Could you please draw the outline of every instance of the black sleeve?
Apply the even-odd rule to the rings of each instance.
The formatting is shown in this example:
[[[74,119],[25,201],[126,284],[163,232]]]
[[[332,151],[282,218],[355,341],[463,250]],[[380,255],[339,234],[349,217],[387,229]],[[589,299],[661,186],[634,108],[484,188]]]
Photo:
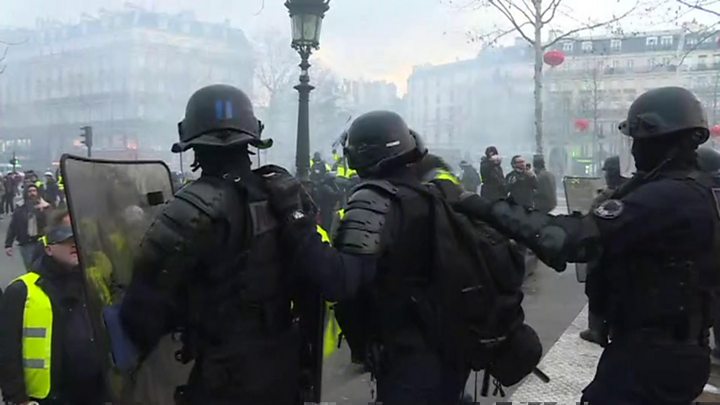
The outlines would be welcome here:
[[[17,218],[19,214],[20,210],[17,209],[13,212],[10,223],[7,230],[6,235],[5,247],[7,248],[12,247],[16,237]]]
[[[27,295],[27,289],[23,282],[15,282],[8,287],[0,300],[0,387],[2,391],[4,400],[11,403],[21,403],[29,400],[26,391],[22,361],[22,336],[24,307]]]
[[[313,283],[319,287],[325,298],[331,301],[338,301],[353,297],[362,286],[375,278],[377,258],[371,255],[357,255],[340,252],[322,241],[320,236],[316,231],[315,225],[309,220],[295,222],[288,225],[282,230],[282,239],[283,245],[290,253],[291,262],[301,274],[309,278]]]

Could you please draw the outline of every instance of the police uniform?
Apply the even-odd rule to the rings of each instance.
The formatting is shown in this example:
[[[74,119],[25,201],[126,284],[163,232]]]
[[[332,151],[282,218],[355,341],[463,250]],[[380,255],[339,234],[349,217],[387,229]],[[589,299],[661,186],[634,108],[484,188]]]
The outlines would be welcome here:
[[[699,102],[688,90],[670,87],[652,90],[640,96],[629,109],[627,121],[621,124],[621,132],[633,138],[633,152],[639,173],[589,215],[553,216],[533,212],[504,201],[493,203],[476,196],[469,196],[456,208],[490,222],[511,237],[515,237],[533,249],[541,259],[558,270],[564,270],[567,262],[597,261],[597,268],[588,275],[587,290],[591,311],[607,320],[610,342],[602,354],[594,380],[586,387],[582,400],[594,405],[613,404],[689,404],[701,393],[709,375],[708,331],[712,321],[712,298],[718,287],[719,266],[717,193],[709,176],[697,170],[694,149],[708,138],[707,122]]]
[[[349,329],[341,322],[345,333],[362,333],[367,353],[362,353],[378,383],[377,400],[387,404],[456,404],[461,397],[469,370],[443,361],[434,345],[425,334],[422,322],[418,319],[410,295],[430,276],[432,247],[431,240],[430,205],[426,198],[410,188],[421,184],[417,174],[406,166],[421,159],[426,152],[418,137],[408,129],[401,117],[391,112],[377,111],[358,117],[350,127],[345,149],[349,164],[365,179],[373,178],[381,180],[363,182],[354,189],[350,196],[333,242],[335,250],[321,243],[316,233],[307,231],[314,225],[291,204],[284,203],[281,194],[271,190],[286,188],[282,184],[291,180],[278,179],[278,186],[270,185],[271,202],[279,214],[287,218],[283,238],[289,253],[300,270],[320,286],[324,296],[346,304],[354,321]],[[376,145],[390,145],[378,150],[378,154],[365,154]]]
[[[252,172],[246,146],[269,147],[272,142],[260,139],[262,126],[254,116],[250,100],[242,91],[227,85],[213,85],[198,90],[189,100],[184,120],[179,124],[180,142],[173,146],[174,153],[195,147],[196,163],[204,170],[200,178],[180,191],[153,223],[144,237],[131,282],[121,309],[121,318],[129,336],[142,351],[149,351],[161,336],[176,329],[182,329],[184,347],[178,358],[184,362],[196,360],[188,384],[177,391],[177,402],[192,404],[294,404],[304,399],[300,392],[300,341],[292,310],[293,282],[286,262],[278,249],[277,222],[268,207],[262,177],[281,168],[264,168]]]

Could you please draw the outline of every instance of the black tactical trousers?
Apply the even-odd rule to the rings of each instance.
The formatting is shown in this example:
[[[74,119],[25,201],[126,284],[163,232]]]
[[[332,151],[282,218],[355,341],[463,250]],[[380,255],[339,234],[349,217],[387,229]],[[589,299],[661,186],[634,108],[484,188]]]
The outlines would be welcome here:
[[[298,397],[300,374],[300,345],[298,335],[293,331],[279,336],[256,339],[239,338],[234,345],[222,350],[215,350],[210,354],[197,360],[189,379],[188,386],[180,388],[176,396],[176,404],[181,405],[296,405]]]
[[[651,342],[625,342],[613,341],[605,349],[600,359],[594,380],[584,389],[581,403],[591,405],[689,405],[700,395],[709,377],[709,348],[691,344],[658,344]]]
[[[454,405],[459,403],[464,393],[464,387],[469,375],[469,371],[459,371],[445,365],[435,353],[427,352],[411,352],[409,353],[390,353],[377,376],[377,401],[385,405]]]

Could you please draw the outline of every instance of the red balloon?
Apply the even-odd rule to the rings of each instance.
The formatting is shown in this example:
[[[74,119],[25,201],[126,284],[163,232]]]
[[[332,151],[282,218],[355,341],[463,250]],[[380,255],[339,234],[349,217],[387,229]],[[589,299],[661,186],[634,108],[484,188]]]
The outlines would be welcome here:
[[[589,127],[591,122],[587,119],[575,119],[575,125],[574,123],[576,130],[585,132]]]
[[[565,59],[565,55],[562,51],[558,50],[552,50],[545,53],[543,59],[545,63],[549,65],[554,67],[559,65],[563,63]]]
[[[710,128],[710,133],[714,136],[720,136],[720,124],[717,124]]]

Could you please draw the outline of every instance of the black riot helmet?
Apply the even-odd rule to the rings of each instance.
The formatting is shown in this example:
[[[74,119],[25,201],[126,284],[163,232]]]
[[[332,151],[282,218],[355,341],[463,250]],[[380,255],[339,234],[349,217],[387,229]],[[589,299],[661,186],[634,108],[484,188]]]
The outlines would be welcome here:
[[[374,176],[380,174],[388,169],[419,161],[426,154],[427,150],[418,135],[410,129],[400,115],[390,111],[373,111],[362,115],[354,120],[347,132],[347,136],[344,146],[344,153],[347,158],[348,166],[357,171],[361,177]]]
[[[190,98],[187,105],[184,119],[178,124],[179,136],[180,141],[172,146],[172,151],[178,153],[197,146],[216,147],[234,147],[248,144],[263,149],[272,146],[272,139],[262,140],[261,135],[263,125],[254,115],[252,104],[248,96],[241,90],[229,85],[216,84],[204,87],[196,91]]]
[[[714,174],[720,172],[720,153],[714,149],[710,147],[702,147],[697,149],[697,160],[699,168],[704,172],[710,173]]]
[[[603,164],[602,169],[604,171],[606,171],[616,173],[620,173],[621,171],[620,162],[620,158],[616,155],[617,156],[613,156],[606,158]]]
[[[707,118],[700,102],[694,94],[685,88],[677,87],[662,87],[645,92],[634,101],[629,109],[627,119],[620,124],[619,128],[622,133],[636,139],[647,139],[685,132],[697,138],[695,140],[698,145],[706,141],[709,135]]]

